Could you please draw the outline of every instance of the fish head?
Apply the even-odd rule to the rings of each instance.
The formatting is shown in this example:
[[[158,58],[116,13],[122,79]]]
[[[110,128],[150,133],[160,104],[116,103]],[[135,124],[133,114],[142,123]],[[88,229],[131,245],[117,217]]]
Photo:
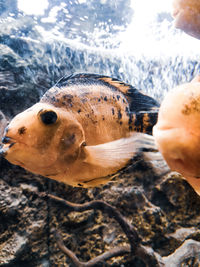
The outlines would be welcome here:
[[[42,103],[38,103],[14,117],[6,129],[2,141],[3,145],[1,151],[4,157],[13,164],[18,165],[33,172],[45,175],[52,170],[54,171],[61,168],[62,164],[69,164],[78,157],[81,145],[84,141],[84,133],[80,123],[74,118],[71,113],[61,108],[57,108],[52,105]]]
[[[200,122],[200,87],[199,76],[194,81],[177,87],[168,93],[162,103],[159,112],[157,124],[153,127],[153,134],[158,148],[171,169],[180,173],[186,178],[189,177],[200,177]]]

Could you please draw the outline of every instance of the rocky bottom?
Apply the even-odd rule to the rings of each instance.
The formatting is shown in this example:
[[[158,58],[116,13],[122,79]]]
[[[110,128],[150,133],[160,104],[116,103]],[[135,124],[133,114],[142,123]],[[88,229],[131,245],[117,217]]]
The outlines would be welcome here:
[[[185,180],[178,174],[170,172],[164,162],[155,153],[151,152],[151,161],[146,160],[146,155],[142,154],[135,158],[132,165],[120,173],[109,183],[101,187],[89,189],[76,188],[32,174],[19,167],[11,165],[5,160],[1,158],[0,201],[0,266],[32,266],[36,267],[53,266],[138,266],[200,266],[200,233],[199,229],[200,221],[200,198]]]

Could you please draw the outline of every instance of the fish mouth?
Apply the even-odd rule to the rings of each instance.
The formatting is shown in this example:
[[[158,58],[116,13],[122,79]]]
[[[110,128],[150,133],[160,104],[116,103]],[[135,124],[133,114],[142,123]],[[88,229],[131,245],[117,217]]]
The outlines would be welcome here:
[[[8,144],[12,142],[12,138],[11,138],[8,136],[4,136],[1,141],[2,141],[3,144]]]
[[[11,147],[15,145],[16,141],[11,138],[7,136],[4,136],[2,139],[2,145],[0,145],[0,156],[6,157],[8,151]]]

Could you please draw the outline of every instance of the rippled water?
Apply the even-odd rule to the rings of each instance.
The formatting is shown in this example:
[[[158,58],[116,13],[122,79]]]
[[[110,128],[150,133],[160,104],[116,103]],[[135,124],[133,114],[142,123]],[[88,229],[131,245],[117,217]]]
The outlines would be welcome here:
[[[0,3],[1,25],[1,32],[14,38],[16,37],[36,45],[34,49],[37,56],[38,64],[45,65],[48,70],[48,74],[53,84],[64,72],[64,66],[66,58],[66,48],[71,48],[77,52],[75,57],[78,57],[72,63],[71,72],[94,72],[114,76],[132,84],[138,88],[160,100],[164,95],[166,91],[178,84],[190,80],[199,70],[199,41],[174,28],[173,23],[173,19],[170,14],[172,1],[146,0],[111,0],[90,1],[82,0],[76,1],[48,0],[42,0],[28,1],[22,0],[7,2],[2,0]],[[49,48],[47,57],[47,51],[41,48],[48,44]],[[23,53],[23,58],[27,59],[31,55]]]

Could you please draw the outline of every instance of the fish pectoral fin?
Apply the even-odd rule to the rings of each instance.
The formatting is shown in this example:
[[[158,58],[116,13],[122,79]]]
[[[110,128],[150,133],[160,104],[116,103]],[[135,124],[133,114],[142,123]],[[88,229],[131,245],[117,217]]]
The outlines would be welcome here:
[[[85,156],[84,162],[94,165],[103,167],[104,168],[114,168],[119,169],[124,167],[133,157],[136,153],[141,151],[155,148],[154,139],[152,136],[146,134],[140,133],[133,133],[130,137],[118,139],[107,143],[101,144],[94,146],[85,146],[84,149]]]

